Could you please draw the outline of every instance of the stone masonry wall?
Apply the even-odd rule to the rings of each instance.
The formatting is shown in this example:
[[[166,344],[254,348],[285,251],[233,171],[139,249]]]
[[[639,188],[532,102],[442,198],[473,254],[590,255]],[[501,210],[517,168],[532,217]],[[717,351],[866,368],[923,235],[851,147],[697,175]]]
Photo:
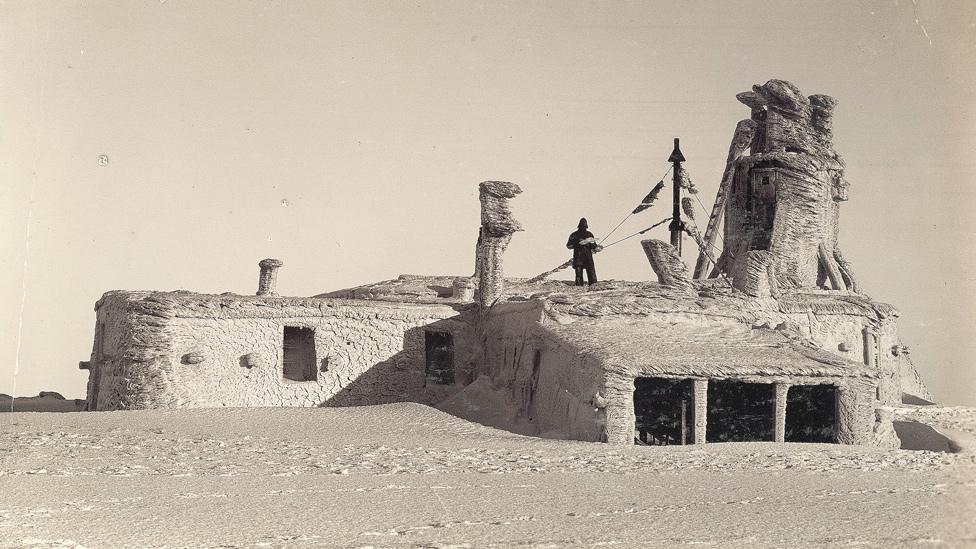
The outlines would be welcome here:
[[[172,404],[172,396],[169,390],[172,363],[168,355],[170,336],[165,328],[168,314],[166,304],[152,299],[132,301],[125,292],[109,292],[96,303],[96,331],[89,368],[89,379],[86,410],[99,410],[166,407]]]
[[[869,359],[878,371],[878,389],[875,396],[881,405],[898,405],[901,401],[902,389],[902,379],[905,361],[892,354],[892,348],[899,345],[897,326],[893,318],[887,318],[879,320],[856,315],[803,313],[790,315],[792,320],[798,324],[806,335],[821,348],[853,361],[866,363]],[[866,339],[864,332],[867,327],[874,335]]]
[[[119,297],[105,301],[98,310],[99,323],[105,322],[102,358],[93,357],[91,378],[98,382],[96,391],[89,390],[89,398],[97,398],[97,409],[172,407],[362,405],[408,400],[431,402],[442,399],[473,378],[476,358],[462,351],[472,348],[470,325],[461,320],[462,314],[448,306],[396,304],[323,299],[308,302],[313,306],[275,307],[274,297],[260,318],[233,314],[208,316],[189,314],[178,305],[154,320],[151,341],[155,346],[147,361],[134,357],[131,349],[145,329],[146,319],[132,316],[131,310],[145,300]],[[282,362],[284,326],[314,329],[316,381],[294,381],[283,378]],[[455,385],[427,385],[425,373],[425,330],[452,333],[454,340]]]

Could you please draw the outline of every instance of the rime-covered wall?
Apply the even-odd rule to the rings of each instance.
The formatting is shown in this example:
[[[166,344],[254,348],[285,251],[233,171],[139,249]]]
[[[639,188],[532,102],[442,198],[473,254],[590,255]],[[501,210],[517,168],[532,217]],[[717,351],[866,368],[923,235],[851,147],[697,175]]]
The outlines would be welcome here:
[[[897,325],[893,317],[879,317],[848,314],[830,314],[822,312],[790,313],[789,318],[801,328],[803,334],[823,349],[853,361],[860,362],[874,366],[878,372],[878,387],[876,398],[884,405],[897,405],[901,403],[903,392],[928,399],[930,397],[898,336]]]
[[[132,367],[130,344],[125,341],[126,334],[132,333],[134,327],[126,325],[125,318],[135,320],[129,304],[123,299],[118,299],[111,293],[105,295],[96,305],[96,317],[93,348],[89,363],[89,377],[86,396],[86,409],[95,410],[99,404],[105,409],[114,409],[130,403],[126,374]],[[163,346],[169,343],[159,342]]]
[[[635,380],[640,377],[697,380],[707,382],[724,379],[749,383],[797,385],[832,385],[838,389],[838,408],[837,427],[838,441],[847,444],[871,444],[874,423],[874,396],[877,380],[860,376],[860,372],[847,371],[842,360],[832,368],[805,357],[801,363],[790,363],[801,357],[784,349],[776,351],[779,363],[764,357],[750,355],[747,346],[743,350],[725,346],[721,341],[726,338],[732,340],[745,337],[741,332],[779,332],[774,329],[746,325],[731,319],[723,319],[701,315],[657,314],[642,318],[621,318],[604,321],[604,329],[617,335],[618,343],[589,354],[585,359],[597,365],[604,378],[602,393],[607,406],[603,412],[606,424],[605,441],[618,444],[632,444],[635,424],[634,400]],[[629,339],[644,340],[646,344],[636,346],[638,353],[627,352],[624,347],[634,348]],[[765,347],[779,347],[774,341],[761,346],[758,341],[754,343],[757,354]],[[784,315],[775,315],[773,323],[785,321]],[[574,336],[571,328],[561,334],[563,338]],[[660,340],[668,351],[663,352],[656,340]],[[665,342],[682,341],[675,346]],[[854,326],[858,321],[846,317]],[[831,373],[817,372],[822,369]]]
[[[150,293],[107,292],[96,304],[96,328],[92,354],[89,363],[89,384],[86,406],[88,410],[155,408],[172,406],[171,377],[174,365],[169,354],[171,340],[166,325],[173,312],[169,303],[152,298]]]
[[[532,425],[535,434],[589,441],[605,441],[605,415],[599,394],[603,387],[603,369],[601,364],[547,330],[544,324],[554,321],[545,315],[542,301],[496,304],[485,326],[486,337],[485,352],[486,374],[490,375],[497,385],[508,387],[517,408],[516,421]]]
[[[604,395],[604,369],[600,362],[554,338],[545,336],[545,328],[539,331],[542,339],[538,380],[531,395],[529,417],[537,424],[541,434],[560,432],[575,440],[594,441],[607,441],[606,401]],[[523,362],[530,362],[533,358],[527,354]]]
[[[362,405],[408,400],[432,404],[443,402],[482,375],[512,403],[499,411],[511,417],[511,428],[527,434],[629,444],[634,430],[634,380],[638,377],[665,377],[702,380],[723,379],[791,385],[827,383],[838,387],[838,439],[845,443],[871,443],[875,406],[898,403],[908,352],[898,344],[894,309],[859,296],[824,292],[790,293],[777,300],[666,291],[665,287],[644,286],[609,296],[601,293],[504,300],[483,311],[477,304],[433,298],[424,302],[338,298],[294,298],[191,294],[187,292],[109,292],[97,304],[96,336],[90,363],[89,409],[231,406],[301,406]],[[311,329],[316,380],[287,380],[283,373],[283,343],[285,327]],[[453,337],[454,384],[434,385],[426,378],[425,332],[449,332]],[[815,353],[789,351],[795,343],[808,349],[810,342],[846,361]],[[760,364],[755,352],[773,348],[776,355]],[[735,358],[727,344],[738,345]]]
[[[852,379],[848,384],[838,386],[839,392],[837,399],[837,418],[836,423],[838,428],[837,437],[838,442],[842,444],[872,444],[874,431],[880,427],[876,425],[875,403],[876,404],[873,385],[865,383],[860,383]]]
[[[754,128],[749,155],[739,157],[732,162],[734,175],[728,180],[728,198],[726,202],[724,250],[719,264],[735,278],[737,287],[744,287],[741,277],[753,275],[756,269],[772,268],[776,285],[782,288],[812,288],[829,285],[833,289],[858,291],[851,266],[844,258],[837,244],[839,217],[839,202],[846,201],[849,184],[844,177],[844,163],[832,145],[832,113],[837,100],[825,95],[804,96],[794,84],[780,80],[770,80],[766,84],[753,86],[753,90],[736,95],[738,100],[750,107]],[[749,251],[769,251],[760,263]]]
[[[850,444],[871,444],[875,420],[874,409],[877,380],[858,377],[854,373],[838,375],[796,375],[771,372],[748,375],[661,375],[658,364],[674,357],[658,356],[650,346],[632,366],[622,367],[584,340],[575,338],[572,329],[559,329],[558,314],[546,314],[543,302],[501,303],[493,307],[486,325],[485,374],[491,376],[495,386],[507,388],[516,408],[514,416],[521,433],[529,423],[533,428],[530,433],[584,440],[628,444],[632,442],[635,419],[633,396],[635,379],[640,376],[691,379],[732,379],[754,383],[784,383],[790,385],[830,384],[838,388],[838,442]],[[824,349],[858,363],[862,362],[863,344],[862,329],[870,320],[857,315],[790,315],[767,310],[770,325],[791,321]],[[661,332],[661,326],[681,322],[688,323],[687,334],[716,332],[716,338],[736,327],[747,332],[751,329],[736,320],[675,313],[659,313],[640,317],[622,316],[600,320],[599,325],[609,340],[617,339],[621,345],[629,345],[628,333],[640,339],[654,340],[656,333],[665,338],[673,337]],[[729,360],[703,353],[693,360],[709,370],[716,361]],[[592,323],[586,319],[575,319],[572,323]],[[695,343],[688,343],[689,349],[695,349]]]
[[[117,292],[108,294],[98,305],[98,326],[105,326],[96,338],[91,364],[90,409],[173,407],[362,405],[407,400],[430,402],[440,400],[474,377],[475,362],[468,350],[472,349],[470,324],[460,319],[464,313],[446,305],[392,303],[328,299],[265,298]],[[294,381],[283,378],[283,334],[285,326],[314,329],[315,381]],[[428,385],[425,374],[425,334],[427,330],[452,333],[454,340],[455,385]]]

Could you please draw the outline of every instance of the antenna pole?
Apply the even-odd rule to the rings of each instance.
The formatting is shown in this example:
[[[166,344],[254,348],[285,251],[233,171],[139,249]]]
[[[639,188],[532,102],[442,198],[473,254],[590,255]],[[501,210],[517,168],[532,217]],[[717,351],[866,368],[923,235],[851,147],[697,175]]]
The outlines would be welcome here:
[[[679,145],[679,138],[674,137],[674,148],[668,160],[673,164],[672,176],[673,180],[673,209],[672,220],[668,227],[671,233],[671,244],[677,251],[680,257],[681,252],[682,236],[685,227],[680,215],[680,176],[681,164],[685,159],[680,150]]]

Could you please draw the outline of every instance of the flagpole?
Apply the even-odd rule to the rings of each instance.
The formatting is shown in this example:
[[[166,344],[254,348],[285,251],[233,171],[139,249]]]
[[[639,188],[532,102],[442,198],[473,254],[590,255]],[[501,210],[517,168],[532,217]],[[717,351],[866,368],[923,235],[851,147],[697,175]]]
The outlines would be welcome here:
[[[681,162],[686,160],[679,149],[679,138],[674,137],[674,148],[668,160],[673,164],[673,207],[672,220],[668,227],[671,233],[671,244],[677,251],[680,257],[681,252],[682,234],[684,230],[684,224],[681,219],[680,214],[680,178]]]

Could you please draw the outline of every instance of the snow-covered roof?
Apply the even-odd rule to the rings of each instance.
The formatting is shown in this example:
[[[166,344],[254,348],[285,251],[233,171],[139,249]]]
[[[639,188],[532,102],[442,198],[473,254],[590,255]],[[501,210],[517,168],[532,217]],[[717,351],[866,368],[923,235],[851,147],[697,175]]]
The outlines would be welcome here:
[[[583,319],[567,323],[549,322],[541,329],[582,352],[599,360],[607,369],[636,376],[742,377],[749,376],[877,377],[877,370],[823,350],[796,334],[787,323],[774,327],[765,326],[755,327],[734,319],[682,318],[672,323],[658,317],[652,319],[620,318]]]

